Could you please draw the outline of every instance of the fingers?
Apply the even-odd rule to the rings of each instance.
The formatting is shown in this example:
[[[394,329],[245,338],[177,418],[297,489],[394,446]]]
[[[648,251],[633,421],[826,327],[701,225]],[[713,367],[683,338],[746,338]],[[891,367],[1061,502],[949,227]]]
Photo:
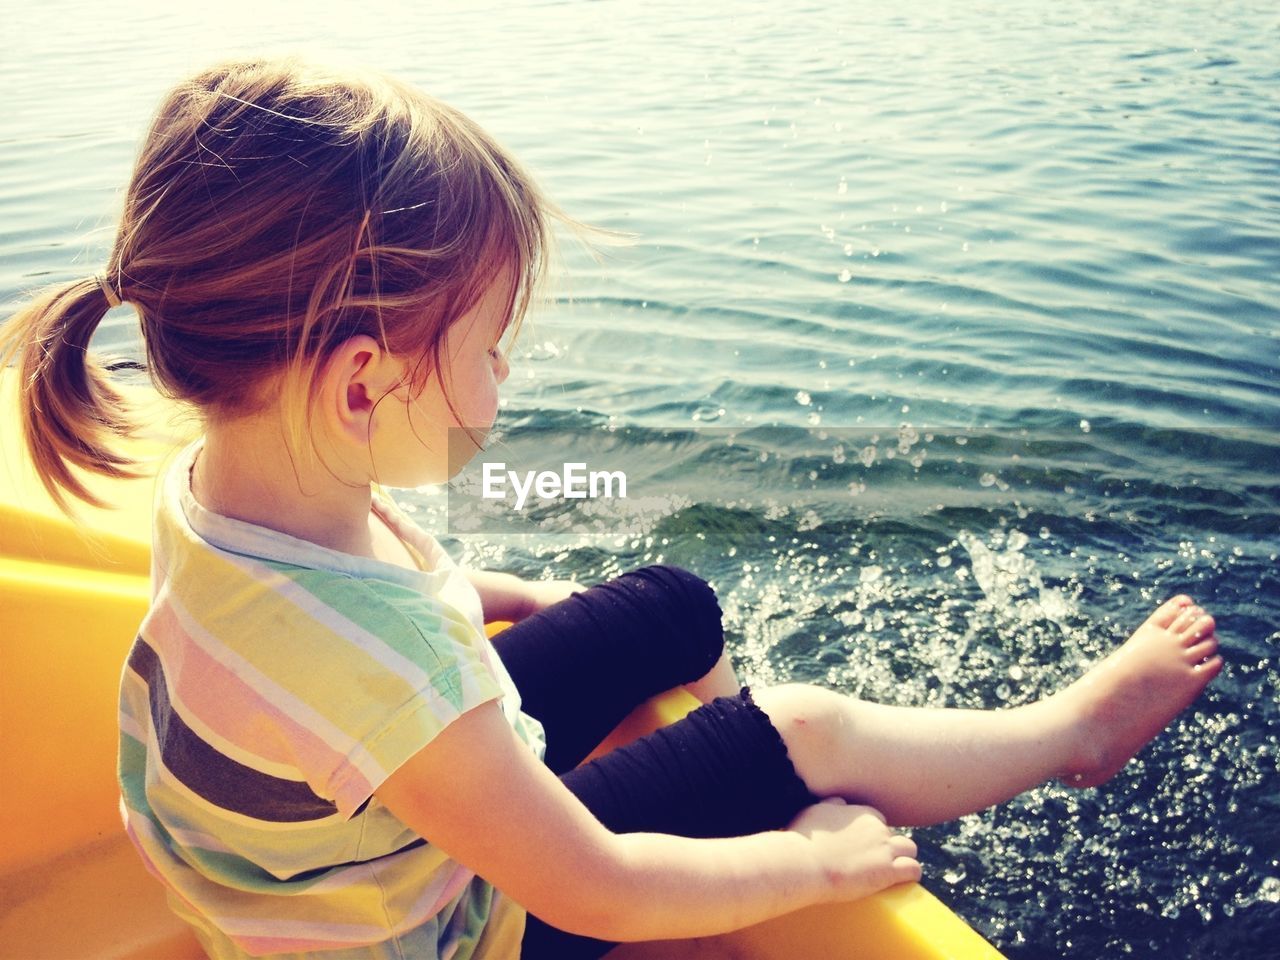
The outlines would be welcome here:
[[[899,857],[894,860],[892,867],[895,885],[901,883],[919,883],[922,878],[922,866],[915,858]]]
[[[883,814],[873,807],[848,803],[836,796],[816,803],[802,811],[790,827],[813,841],[829,878],[835,881],[842,899],[855,899],[901,883],[919,882],[922,874],[916,843],[909,837],[898,833],[888,825]]]
[[[917,846],[911,838],[898,834],[890,836],[889,845],[892,858],[890,869],[893,884],[915,882],[919,882],[922,876],[922,866],[919,861]]]
[[[860,817],[870,817],[878,821],[882,824],[887,824],[885,816],[877,809],[869,806],[861,805],[855,805],[850,807],[850,811]]]
[[[884,816],[877,810],[870,807],[863,807],[863,816],[875,819],[880,823],[888,862],[889,871],[885,881],[889,885],[907,882],[918,882],[922,875],[922,865],[918,862],[918,846],[911,837],[895,832],[887,826]]]
[[[904,835],[895,834],[890,837],[890,848],[895,858],[899,858],[904,857],[914,859],[918,856],[917,846],[912,839]]]

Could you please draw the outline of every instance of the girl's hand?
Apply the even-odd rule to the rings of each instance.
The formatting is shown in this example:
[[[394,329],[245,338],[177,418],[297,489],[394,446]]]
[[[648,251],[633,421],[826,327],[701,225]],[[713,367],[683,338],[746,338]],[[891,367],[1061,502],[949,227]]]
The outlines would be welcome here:
[[[498,621],[518,622],[528,616],[586,589],[574,581],[527,581],[510,574],[464,568],[462,572],[476,589],[481,599],[485,620],[489,622]]]
[[[840,798],[829,798],[804,810],[789,826],[790,830],[808,838],[831,885],[831,900],[850,900],[870,895],[895,884],[920,881],[921,866],[917,859],[917,848],[912,839],[892,831],[879,811],[867,806],[849,805]]]
[[[560,580],[548,581],[525,581],[526,605],[521,618],[537,612],[563,600],[575,593],[583,592],[586,588],[574,581]]]

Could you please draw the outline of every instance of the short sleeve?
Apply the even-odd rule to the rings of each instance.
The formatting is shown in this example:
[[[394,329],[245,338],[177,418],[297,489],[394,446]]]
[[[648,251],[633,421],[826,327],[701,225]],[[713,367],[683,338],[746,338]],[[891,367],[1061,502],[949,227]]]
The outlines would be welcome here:
[[[353,816],[387,778],[457,718],[482,703],[501,699],[505,692],[484,650],[484,638],[465,614],[431,596],[400,584],[376,580],[337,577],[311,593],[321,595],[331,614],[325,641],[308,661],[310,678],[299,678],[306,697],[324,714],[332,735],[343,744],[319,769],[303,769],[314,790],[332,800],[344,817]]]

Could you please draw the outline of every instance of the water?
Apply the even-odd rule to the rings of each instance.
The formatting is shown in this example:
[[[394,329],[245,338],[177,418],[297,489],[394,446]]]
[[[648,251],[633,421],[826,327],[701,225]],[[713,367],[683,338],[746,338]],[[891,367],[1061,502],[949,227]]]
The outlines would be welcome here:
[[[1054,689],[1113,646],[1163,597],[1186,589],[1217,614],[1228,667],[1209,693],[1106,788],[1078,793],[1048,785],[994,811],[917,833],[929,885],[1012,957],[1263,957],[1280,931],[1280,668],[1280,480],[1280,286],[1280,18],[1270,3],[1194,1],[1162,6],[1095,3],[743,4],[383,4],[376,13],[228,2],[200,14],[137,4],[54,2],[7,12],[0,72],[0,295],[99,270],[140,129],[166,85],[219,55],[287,44],[378,63],[467,110],[513,148],[573,216],[638,236],[597,262],[569,247],[570,282],[527,328],[504,405],[503,430],[622,431],[621,457],[641,462],[664,450],[674,505],[625,534],[466,539],[464,555],[520,572],[596,579],[645,561],[682,562],[717,586],[738,667],[754,682],[803,678],[889,702],[990,707],[1024,702]],[[137,350],[127,308],[112,315],[99,340],[114,351]],[[429,521],[440,519],[439,497],[423,492],[407,499]]]

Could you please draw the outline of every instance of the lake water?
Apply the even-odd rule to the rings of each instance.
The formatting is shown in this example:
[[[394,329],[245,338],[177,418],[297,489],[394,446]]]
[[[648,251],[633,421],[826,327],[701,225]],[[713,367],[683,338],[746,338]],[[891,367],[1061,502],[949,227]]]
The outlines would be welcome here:
[[[1050,784],[985,814],[917,833],[929,886],[1013,958],[1269,956],[1280,930],[1280,631],[1280,284],[1280,16],[1272,3],[928,2],[909,4],[622,3],[279,5],[222,2],[205,11],[55,0],[7,11],[0,71],[0,296],[99,270],[141,129],[162,92],[178,78],[220,56],[282,46],[375,63],[463,108],[513,148],[572,216],[637,236],[596,261],[570,246],[557,299],[531,319],[520,343],[500,425],[505,436],[610,437],[616,461],[663,475],[670,503],[624,532],[447,538],[463,556],[524,573],[595,579],[656,559],[690,566],[717,586],[738,666],[753,683],[802,678],[888,702],[997,707],[1043,696],[1109,650],[1163,597],[1187,590],[1216,614],[1228,667],[1209,692],[1107,787],[1081,793]],[[114,351],[137,351],[129,310],[111,315],[99,341]],[[429,523],[446,517],[438,493],[406,495]]]

